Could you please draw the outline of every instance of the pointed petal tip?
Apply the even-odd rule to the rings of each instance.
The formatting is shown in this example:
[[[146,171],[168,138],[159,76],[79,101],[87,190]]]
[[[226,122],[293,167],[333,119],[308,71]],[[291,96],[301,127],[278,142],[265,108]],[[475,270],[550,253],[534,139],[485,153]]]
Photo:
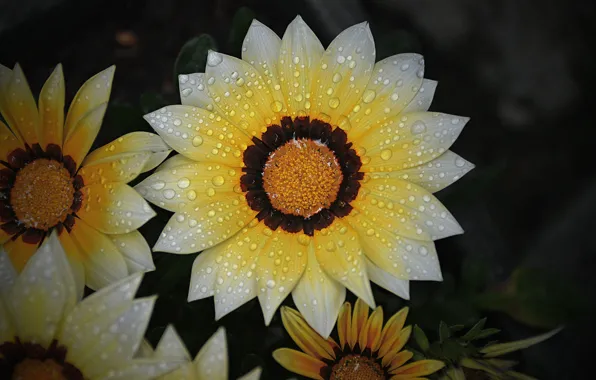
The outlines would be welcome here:
[[[257,27],[264,26],[264,24],[259,21],[255,18],[256,19],[253,19],[251,23],[251,27]]]

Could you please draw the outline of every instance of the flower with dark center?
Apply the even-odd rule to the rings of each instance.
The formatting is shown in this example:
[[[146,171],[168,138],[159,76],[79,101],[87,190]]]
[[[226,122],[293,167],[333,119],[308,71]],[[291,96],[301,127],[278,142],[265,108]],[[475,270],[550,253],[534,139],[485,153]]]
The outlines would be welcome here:
[[[154,269],[150,251],[144,239],[136,230],[155,214],[148,205],[132,188],[125,184],[142,172],[151,169],[161,162],[170,151],[159,136],[142,132],[128,134],[111,143],[88,154],[99,131],[109,98],[115,67],[110,67],[91,78],[82,86],[65,116],[65,87],[61,65],[58,65],[43,87],[37,106],[19,64],[12,71],[0,64],[0,111],[8,126],[0,119],[0,243],[18,271],[22,270],[31,256],[53,230],[58,231],[60,240],[71,262],[81,292],[83,283],[94,289],[98,289],[122,278],[130,273]]]
[[[375,303],[370,284],[370,280],[406,299],[410,280],[442,280],[441,272],[433,241],[463,232],[459,224],[432,193],[452,184],[474,166],[448,149],[467,123],[468,118],[428,111],[437,82],[424,79],[424,60],[418,54],[398,54],[375,63],[375,45],[368,23],[357,24],[342,32],[326,49],[299,16],[288,27],[282,39],[255,19],[244,38],[242,60],[210,50],[205,73],[179,75],[181,105],[168,106],[145,115],[145,119],[179,155],[171,158],[135,188],[153,204],[175,213],[159,238],[153,250],[183,254],[203,251],[193,264],[188,301],[214,296],[217,319],[258,296],[267,325],[280,304],[291,293],[301,314],[324,337],[330,333],[348,289],[373,307]]]
[[[332,338],[323,338],[307,324],[304,318],[297,311],[284,306],[281,313],[284,326],[291,337],[302,351],[284,348],[274,351],[273,356],[277,362],[290,371],[312,379],[325,380],[395,380],[420,379],[439,370],[444,367],[444,362],[437,360],[424,360],[407,363],[413,356],[412,352],[403,349],[411,334],[411,326],[404,327],[409,308],[404,308],[393,316],[383,325],[383,310],[378,306],[369,317],[369,307],[359,298],[353,312],[350,304],[346,302],[341,309],[337,325],[339,344]]]
[[[144,274],[137,273],[113,284],[80,301],[71,267],[55,230],[44,241],[39,249],[30,258],[21,273],[17,275],[9,257],[0,248],[0,379],[13,380],[95,380],[111,378],[128,379],[151,379],[174,370],[183,362],[171,357],[137,359],[136,355],[141,343],[153,309],[155,297],[133,299]]]

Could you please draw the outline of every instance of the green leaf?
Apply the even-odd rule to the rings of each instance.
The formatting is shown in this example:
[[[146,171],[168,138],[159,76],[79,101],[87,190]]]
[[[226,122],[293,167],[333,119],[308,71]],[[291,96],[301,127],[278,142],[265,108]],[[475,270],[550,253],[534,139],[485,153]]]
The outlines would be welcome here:
[[[450,331],[453,333],[458,332],[464,329],[465,327],[465,325],[459,324],[455,325],[453,325],[449,327]]]
[[[142,94],[140,98],[140,105],[142,110],[144,114],[146,114],[161,108],[169,104],[167,101],[161,94],[151,92],[147,92]]]
[[[234,16],[232,21],[232,25],[229,36],[228,41],[230,51],[235,52],[240,52],[243,44],[244,38],[252,22],[256,17],[255,13],[251,9],[247,7],[240,7],[236,12]]]
[[[531,346],[542,342],[548,339],[562,330],[563,327],[559,327],[559,328],[543,334],[533,337],[521,340],[506,343],[502,343],[490,345],[480,350],[484,357],[495,357],[519,350],[527,348]]]
[[[183,74],[196,73],[205,71],[208,50],[217,50],[217,46],[215,41],[209,34],[204,34],[191,39],[182,46],[174,65],[174,73],[175,77],[174,83],[178,83],[178,75]]]
[[[439,336],[440,342],[443,342],[447,340],[451,335],[450,330],[448,326],[445,322],[441,321],[439,325]]]
[[[472,358],[463,358],[459,364],[464,367],[476,370],[483,371],[492,375],[497,376],[497,378],[501,378],[505,371],[498,367],[494,366],[490,363],[484,360],[480,360]]]
[[[426,335],[422,329],[417,325],[415,325],[413,329],[413,333],[414,339],[419,348],[424,352],[428,351],[428,350],[430,346],[429,341]]]
[[[499,333],[502,330],[494,328],[489,328],[481,331],[473,338],[473,340],[477,340],[481,339],[486,338],[495,334]]]
[[[459,343],[455,341],[451,340],[446,340],[442,345],[442,352],[445,358],[446,358],[453,362],[457,362],[464,356],[465,352],[465,348]]]
[[[466,380],[466,377],[464,372],[461,368],[457,368],[453,367],[446,370],[444,375],[439,379],[442,380]]]
[[[484,318],[479,321],[465,334],[462,337],[463,340],[473,340],[482,330],[485,324],[487,319],[485,318]]]

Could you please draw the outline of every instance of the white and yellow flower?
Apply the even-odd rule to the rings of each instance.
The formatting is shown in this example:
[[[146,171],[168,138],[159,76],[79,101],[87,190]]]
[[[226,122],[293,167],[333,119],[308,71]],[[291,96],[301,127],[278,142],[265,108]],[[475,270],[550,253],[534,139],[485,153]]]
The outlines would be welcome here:
[[[184,254],[204,250],[194,262],[188,300],[214,296],[217,319],[258,296],[267,325],[282,301],[291,293],[297,306],[310,325],[325,338],[334,326],[347,288],[373,308],[375,303],[370,285],[370,280],[402,297],[409,298],[409,280],[442,280],[441,272],[433,241],[463,232],[448,210],[432,194],[462,177],[474,166],[449,150],[469,118],[428,111],[437,82],[423,79],[424,61],[419,54],[398,54],[375,63],[375,45],[367,22],[346,29],[325,50],[313,32],[299,16],[288,27],[282,39],[264,25],[254,20],[243,43],[242,60],[212,51],[208,55],[206,72],[179,76],[182,105],[167,106],[144,117],[179,155],[170,159],[136,188],[147,200],[174,213],[153,250]]]
[[[155,297],[133,299],[142,278],[142,273],[136,273],[105,288],[79,302],[74,277],[61,245],[54,231],[43,243],[37,253],[30,257],[19,276],[6,253],[0,247],[0,379],[39,380],[150,379],[173,370],[181,364],[179,360],[158,358],[133,359],[141,342],[154,306]]]
[[[22,269],[44,239],[55,229],[72,265],[77,283],[88,285],[91,289],[99,289],[134,272],[154,269],[150,249],[137,229],[155,215],[145,200],[126,184],[142,172],[152,169],[164,160],[170,150],[159,136],[144,132],[130,133],[88,154],[100,128],[109,99],[115,67],[111,67],[92,77],[79,89],[65,116],[65,87],[61,64],[57,66],[43,87],[37,105],[22,71],[17,63],[13,71],[0,64],[0,113],[9,126],[0,121],[0,242],[18,272]]]
[[[159,378],[162,380],[228,380],[228,358],[225,331],[223,327],[219,328],[215,334],[209,339],[201,349],[193,361],[184,344],[172,326],[168,326],[154,351],[150,346],[144,346],[144,351],[143,356],[166,360],[173,359],[183,361],[183,364],[176,370]],[[262,368],[257,367],[245,375],[237,380],[259,380]]]

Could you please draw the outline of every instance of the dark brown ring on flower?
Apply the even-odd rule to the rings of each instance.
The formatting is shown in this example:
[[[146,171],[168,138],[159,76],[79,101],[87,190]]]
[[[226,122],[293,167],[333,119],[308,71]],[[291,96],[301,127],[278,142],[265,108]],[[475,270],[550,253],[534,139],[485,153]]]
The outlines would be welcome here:
[[[241,187],[244,192],[248,204],[253,210],[258,211],[257,218],[273,231],[279,228],[291,233],[297,233],[301,231],[310,236],[314,235],[314,231],[329,227],[336,217],[346,217],[353,208],[350,204],[356,197],[360,188],[360,182],[363,178],[363,173],[359,172],[362,165],[360,158],[347,140],[347,135],[344,130],[338,127],[334,129],[327,123],[317,119],[311,121],[309,117],[298,117],[293,120],[289,117],[283,117],[279,125],[270,125],[260,138],[252,137],[253,144],[246,149],[243,157],[245,166],[243,170],[244,174],[241,178]],[[343,178],[334,201],[327,207],[322,209],[311,216],[307,217],[285,213],[273,207],[268,195],[264,188],[263,177],[265,166],[272,153],[290,141],[304,139],[314,141],[327,147],[333,154],[339,164]]]

